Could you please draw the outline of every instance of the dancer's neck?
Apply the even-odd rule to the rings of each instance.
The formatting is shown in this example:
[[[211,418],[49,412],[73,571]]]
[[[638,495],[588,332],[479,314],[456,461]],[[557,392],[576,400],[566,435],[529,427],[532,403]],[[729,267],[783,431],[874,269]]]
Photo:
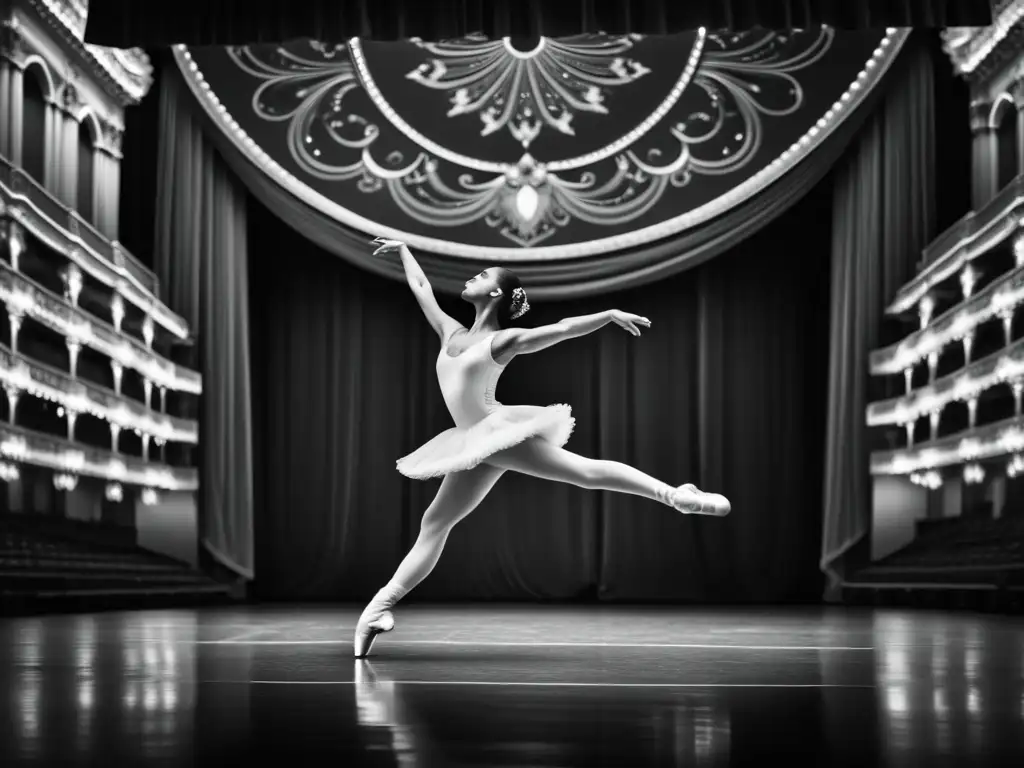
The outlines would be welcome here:
[[[481,308],[477,308],[476,316],[472,325],[469,330],[471,335],[490,333],[496,332],[501,329],[496,314],[496,308],[492,305]]]

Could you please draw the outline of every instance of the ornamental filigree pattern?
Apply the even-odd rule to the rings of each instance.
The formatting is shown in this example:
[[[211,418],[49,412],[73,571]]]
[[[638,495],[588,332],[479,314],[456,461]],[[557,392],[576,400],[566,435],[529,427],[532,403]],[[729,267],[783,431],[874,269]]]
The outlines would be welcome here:
[[[836,52],[832,28],[787,32],[693,33],[656,40],[639,36],[584,36],[554,41],[543,37],[531,51],[517,50],[508,39],[491,41],[478,37],[440,43],[364,43],[357,39],[337,46],[310,41],[226,49],[232,67],[246,76],[248,84],[230,89],[202,84],[209,100],[230,99],[232,114],[239,115],[238,92],[247,93],[248,110],[257,120],[243,133],[236,118],[231,118],[239,146],[258,148],[257,156],[280,178],[296,174],[332,200],[346,200],[330,214],[350,225],[366,229],[387,218],[393,233],[430,232],[430,247],[454,254],[461,249],[437,249],[437,234],[469,232],[486,243],[488,230],[513,249],[561,248],[569,228],[620,233],[634,226],[651,239],[702,223],[744,195],[749,197],[806,153],[818,134],[828,134],[845,105],[857,103],[868,68],[887,58],[896,32],[861,34],[858,44],[865,53]],[[819,87],[835,68],[844,71],[842,83]],[[191,61],[216,60],[212,53],[184,53]],[[219,82],[226,85],[230,70],[220,63]],[[651,223],[671,219],[672,230]],[[287,154],[275,156],[278,141]]]
[[[556,40],[542,37],[531,51],[517,51],[508,38],[491,42],[480,36],[431,44],[418,39],[412,41],[432,57],[407,74],[408,78],[426,87],[450,93],[448,117],[477,113],[482,126],[482,137],[505,128],[526,150],[544,127],[569,135],[575,135],[573,120],[577,112],[608,114],[606,102],[610,89],[630,84],[651,71],[646,66],[624,56],[642,36],[638,35],[609,36],[588,35]]]

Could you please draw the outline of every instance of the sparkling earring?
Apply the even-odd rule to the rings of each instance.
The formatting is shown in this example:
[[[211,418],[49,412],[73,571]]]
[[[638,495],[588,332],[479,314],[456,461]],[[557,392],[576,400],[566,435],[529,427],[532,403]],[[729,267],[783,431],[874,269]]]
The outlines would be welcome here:
[[[491,292],[489,295],[492,297],[497,297],[502,295],[503,293],[501,289],[500,288],[495,291]]]

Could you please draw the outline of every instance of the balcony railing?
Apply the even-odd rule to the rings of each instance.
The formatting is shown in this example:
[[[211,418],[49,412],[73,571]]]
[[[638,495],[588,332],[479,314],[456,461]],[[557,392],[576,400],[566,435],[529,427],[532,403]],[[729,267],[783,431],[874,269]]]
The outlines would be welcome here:
[[[867,411],[867,426],[903,425],[940,411],[949,404],[979,397],[983,392],[1000,385],[1012,385],[1024,380],[1024,339],[1020,339],[1010,346],[943,377],[932,384],[913,391],[904,396],[876,402],[869,404]]]
[[[12,352],[6,345],[0,344],[0,384],[13,387],[18,391],[59,404],[71,413],[92,415],[123,431],[131,431],[150,436],[165,442],[177,442],[195,445],[198,441],[198,426],[196,422],[159,413],[132,399],[90,382],[75,378],[64,372],[40,362]]]
[[[160,387],[197,395],[201,393],[201,375],[197,372],[177,365],[163,358],[148,348],[143,343],[118,332],[110,325],[78,308],[70,306],[65,300],[14,269],[8,263],[0,261],[0,299],[7,307],[8,311],[19,311],[66,337],[105,355],[125,367],[134,370]]]
[[[84,272],[105,285],[119,290],[125,300],[153,318],[154,323],[179,339],[187,339],[190,331],[184,319],[172,312],[157,297],[159,287],[155,276],[120,244],[109,240],[71,209],[64,205],[23,170],[13,165],[0,155],[0,210],[22,225],[37,238],[78,265]]]
[[[960,432],[949,436],[916,444],[912,447],[890,451],[873,452],[870,461],[872,475],[908,475],[966,463],[992,459],[1024,451],[1024,415],[1014,417]]]
[[[977,212],[970,212],[934,240],[924,251],[925,268],[912,280],[902,287],[886,311],[889,314],[899,314],[912,310],[923,297],[937,285],[958,273],[969,262],[990,250],[1015,232],[1020,225],[1019,221],[1024,211],[1024,174],[1017,177],[999,192],[994,199]]]
[[[931,354],[941,352],[942,348],[964,337],[983,323],[999,317],[1004,313],[1012,311],[1024,301],[1024,267],[1016,267],[965,301],[949,309],[924,328],[909,335],[900,342],[871,352],[869,358],[869,370],[872,375],[883,375],[900,373],[928,358]]]
[[[18,427],[4,424],[0,426],[0,459],[47,468],[56,472],[97,478],[114,482],[170,491],[193,491],[198,489],[198,471],[193,468],[178,468],[86,446]]]

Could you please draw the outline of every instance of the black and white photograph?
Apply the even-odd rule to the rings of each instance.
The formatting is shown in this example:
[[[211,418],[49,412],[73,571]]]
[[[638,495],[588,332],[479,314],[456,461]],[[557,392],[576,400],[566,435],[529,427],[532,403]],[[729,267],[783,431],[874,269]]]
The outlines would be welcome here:
[[[768,765],[882,768],[1019,766],[1024,752],[1024,0],[263,0],[0,0],[0,762],[5,766],[334,766],[338,768],[711,768]]]

